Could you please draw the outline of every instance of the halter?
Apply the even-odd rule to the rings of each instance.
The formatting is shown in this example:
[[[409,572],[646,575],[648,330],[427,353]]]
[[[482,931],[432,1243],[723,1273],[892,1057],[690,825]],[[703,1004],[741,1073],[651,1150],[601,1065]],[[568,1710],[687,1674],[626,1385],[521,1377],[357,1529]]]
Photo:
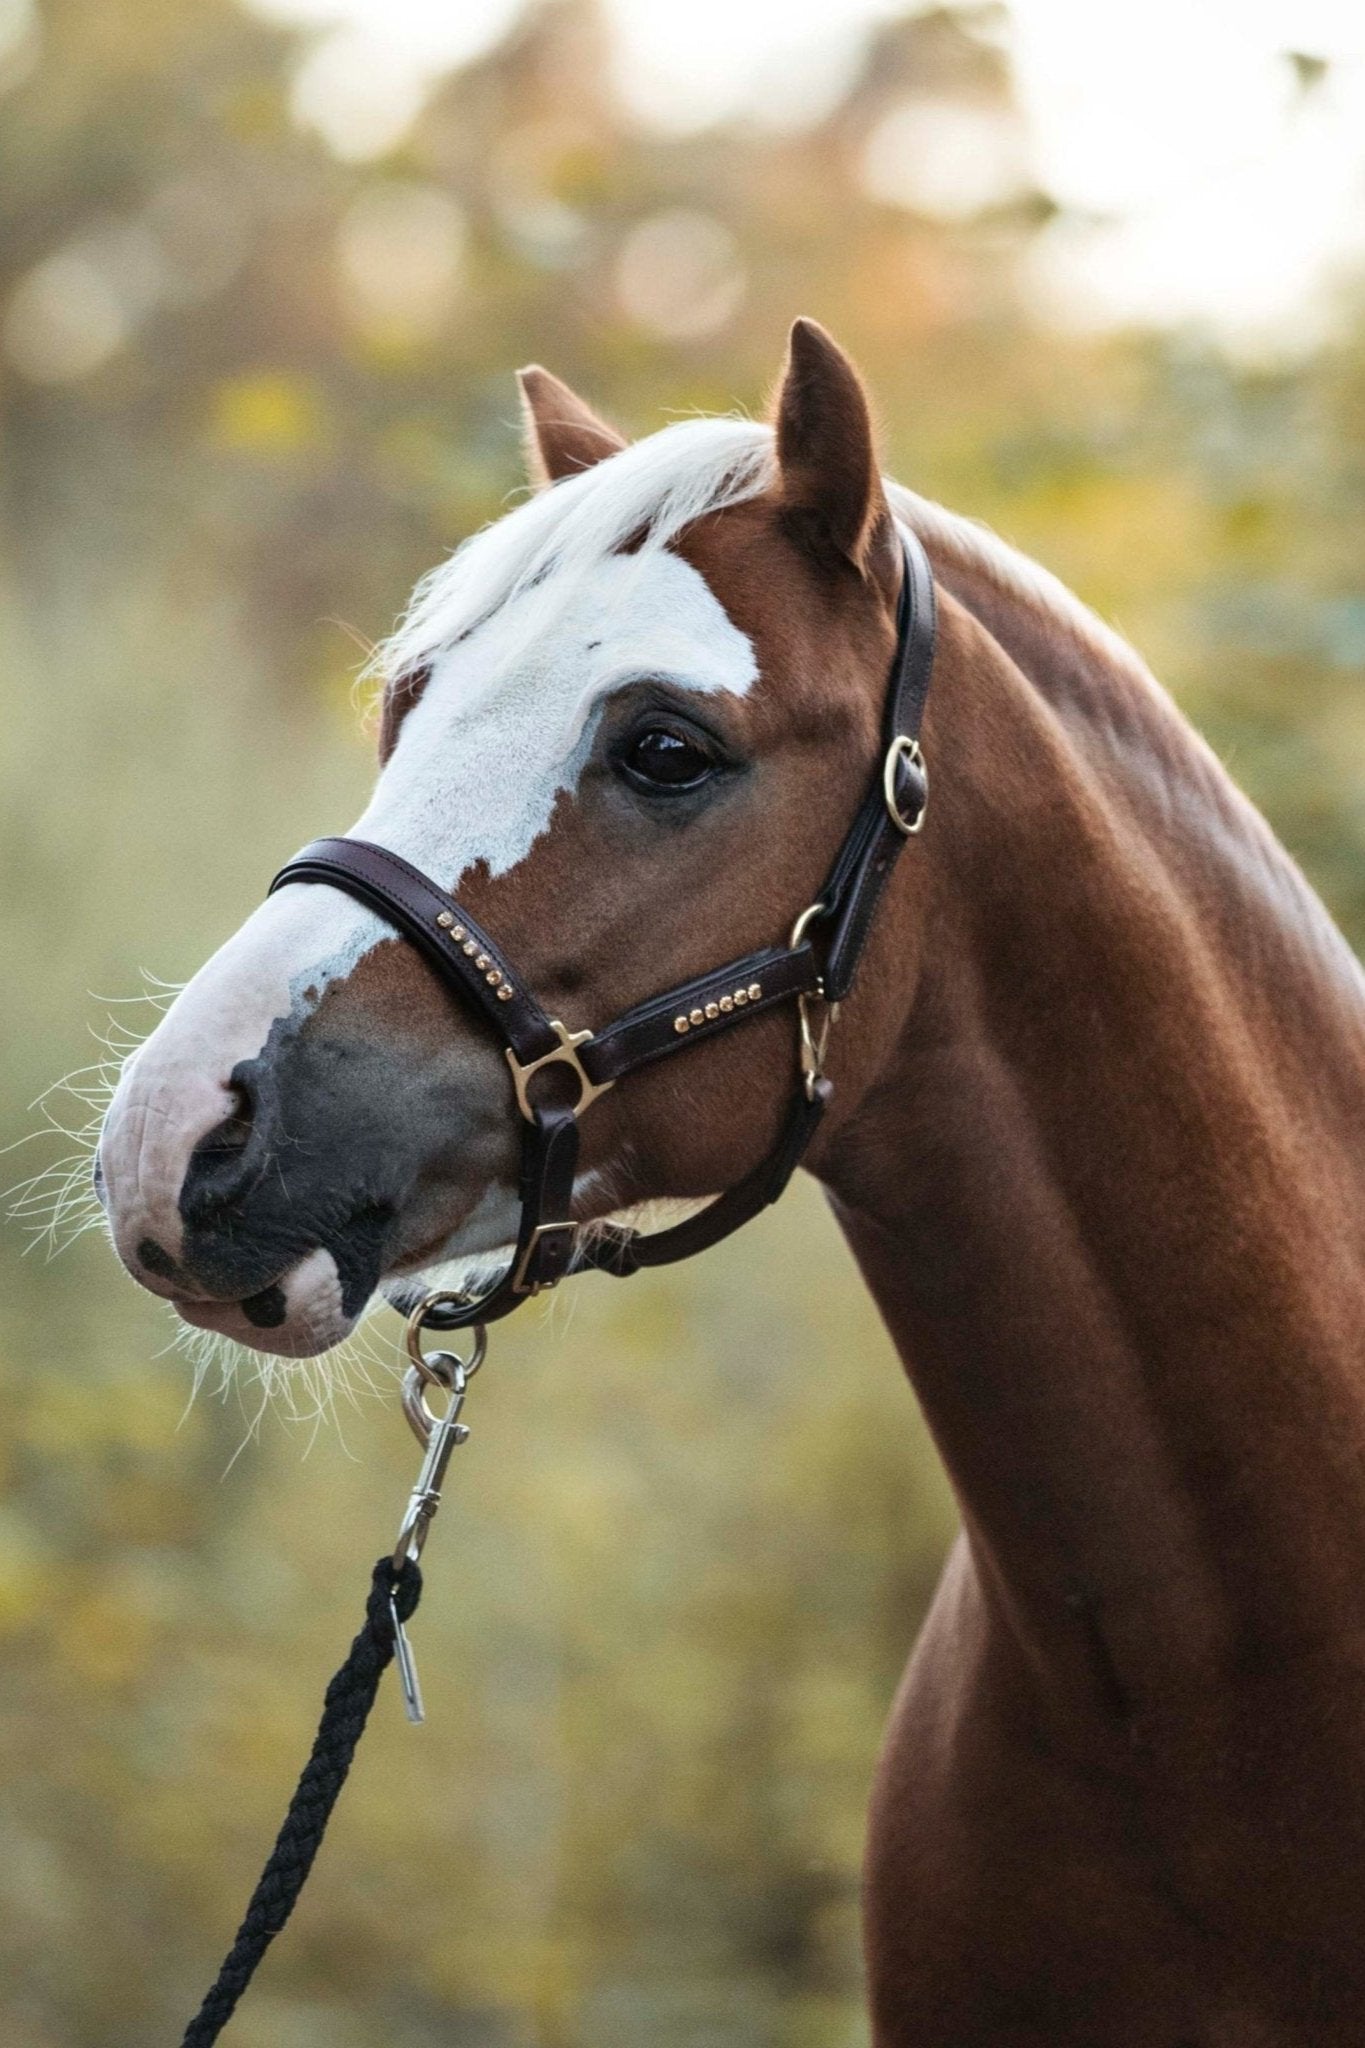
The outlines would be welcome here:
[[[448,988],[479,1011],[503,1041],[524,1128],[520,1181],[521,1217],[512,1258],[502,1276],[477,1300],[446,1295],[425,1314],[426,1327],[446,1330],[496,1321],[574,1271],[592,1267],[619,1277],[691,1256],[719,1242],[779,1198],[810,1143],[832,1092],[823,1070],[825,1044],[840,1002],[850,993],[880,897],[902,847],[923,826],[929,777],[919,741],[935,649],[935,596],[929,562],[917,537],[898,525],[904,565],[878,768],[817,899],[797,919],[787,944],[767,947],[648,999],[598,1031],[574,1030],[542,1009],[502,950],[448,892],[387,847],[349,837],[316,839],[278,871],[269,893],[293,883],[326,883],[372,908],[416,947]],[[739,1183],[676,1226],[650,1233],[613,1225],[582,1236],[571,1212],[581,1117],[602,1094],[639,1068],[686,1050],[792,999],[799,1005],[801,1083],[774,1151]],[[536,1076],[562,1068],[577,1088],[573,1103],[535,1099]],[[820,960],[811,939],[815,931],[825,935]]]

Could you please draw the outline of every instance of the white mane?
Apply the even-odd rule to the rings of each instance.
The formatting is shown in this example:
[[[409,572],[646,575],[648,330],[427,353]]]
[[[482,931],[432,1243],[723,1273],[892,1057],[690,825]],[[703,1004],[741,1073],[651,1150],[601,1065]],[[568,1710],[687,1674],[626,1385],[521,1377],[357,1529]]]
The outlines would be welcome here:
[[[591,468],[533,496],[468,540],[420,583],[396,632],[377,652],[374,667],[388,680],[412,671],[512,599],[552,580],[559,596],[574,589],[608,558],[638,536],[644,553],[662,550],[681,530],[705,514],[759,495],[772,479],[773,459],[770,431],[747,420],[723,417],[682,420],[635,443]],[[544,623],[528,614],[528,631]]]
[[[377,650],[372,669],[387,681],[411,673],[515,597],[552,582],[557,603],[605,560],[634,540],[643,554],[663,549],[695,519],[762,494],[775,481],[776,465],[772,428],[740,417],[680,420],[527,500],[476,534],[419,583],[397,631]],[[1142,666],[1131,648],[1052,574],[979,524],[883,479],[891,510],[935,552],[982,572],[999,586],[1046,613],[1110,661],[1130,669]],[[543,628],[545,619],[527,610],[528,632]]]

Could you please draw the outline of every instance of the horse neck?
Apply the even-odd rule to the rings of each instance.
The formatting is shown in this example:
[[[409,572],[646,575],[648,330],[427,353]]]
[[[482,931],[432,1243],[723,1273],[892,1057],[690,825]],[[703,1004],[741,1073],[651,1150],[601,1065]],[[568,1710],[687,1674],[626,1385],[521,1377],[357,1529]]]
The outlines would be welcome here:
[[[962,570],[945,612],[928,739],[934,795],[919,871],[881,958],[919,957],[919,984],[892,1059],[838,1137],[824,1175],[841,1222],[905,1361],[954,1482],[986,1600],[1038,1669],[1094,1687],[1097,1643],[1107,1686],[1131,1697],[1157,1682],[1203,1684],[1247,1655],[1365,1624],[1365,1184],[1365,992],[1350,951],[1275,839],[1149,678]]]

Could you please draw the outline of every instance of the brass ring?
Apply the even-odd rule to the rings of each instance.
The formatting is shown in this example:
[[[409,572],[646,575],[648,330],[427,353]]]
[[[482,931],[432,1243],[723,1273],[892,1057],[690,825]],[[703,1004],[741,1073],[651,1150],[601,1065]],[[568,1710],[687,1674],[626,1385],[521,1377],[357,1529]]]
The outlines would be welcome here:
[[[794,950],[802,943],[808,926],[827,911],[828,906],[822,901],[818,901],[808,906],[800,915],[793,926],[788,943],[789,950]]]
[[[486,1327],[482,1324],[472,1325],[472,1351],[468,1360],[462,1360],[456,1353],[440,1350],[427,1354],[422,1351],[421,1340],[428,1314],[435,1308],[466,1306],[468,1297],[454,1290],[438,1290],[427,1294],[408,1317],[405,1333],[405,1346],[408,1357],[426,1382],[449,1391],[457,1368],[466,1380],[473,1377],[483,1362],[487,1349]]]
[[[903,836],[914,836],[921,830],[927,813],[928,795],[928,770],[919,742],[905,735],[898,735],[888,747],[883,768],[883,794],[890,819]],[[901,760],[919,771],[924,784],[924,800],[916,816],[908,821],[898,807],[896,797],[896,773]]]

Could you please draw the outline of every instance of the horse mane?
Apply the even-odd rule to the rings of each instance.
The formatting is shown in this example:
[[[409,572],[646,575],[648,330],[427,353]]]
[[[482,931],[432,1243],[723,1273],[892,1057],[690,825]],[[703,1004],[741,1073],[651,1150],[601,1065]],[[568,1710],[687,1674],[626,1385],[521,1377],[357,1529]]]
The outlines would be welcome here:
[[[1148,687],[1159,687],[1137,651],[1051,571],[1001,537],[990,527],[921,496],[893,480],[883,478],[884,490],[894,515],[913,530],[937,562],[978,574],[1005,596],[1013,598],[1063,632],[1086,651]]]
[[[580,473],[533,495],[475,534],[419,583],[394,633],[377,649],[370,670],[390,683],[419,669],[513,598],[551,582],[562,592],[606,557],[631,545],[643,554],[665,547],[698,518],[762,495],[776,480],[774,436],[770,426],[741,417],[723,416],[679,420]],[[1050,572],[979,524],[884,478],[885,493],[894,515],[911,527],[935,557],[985,577],[998,589],[1044,615],[1111,666],[1151,681],[1136,652]],[[530,631],[544,624],[543,617],[527,622]]]
[[[644,562],[698,518],[764,494],[777,480],[772,427],[738,416],[703,416],[677,421],[581,472],[531,496],[471,537],[420,583],[394,634],[377,649],[369,671],[390,686],[417,672],[513,598],[540,591],[545,602],[524,604],[521,631],[503,653],[508,660],[546,627],[580,582],[606,557],[632,548]],[[1256,856],[1240,869],[1266,876],[1279,903],[1281,925],[1345,981],[1356,1004],[1365,986],[1363,970],[1293,861],[1199,735],[1186,724],[1137,652],[1053,574],[987,528],[884,478],[889,507],[924,543],[944,584],[973,608],[973,585],[999,593],[1014,624],[1000,626],[1011,653],[1036,674],[1030,643],[1040,639],[1061,662],[1074,700],[1091,705],[1103,730],[1138,729],[1167,789],[1201,788],[1207,812]]]

